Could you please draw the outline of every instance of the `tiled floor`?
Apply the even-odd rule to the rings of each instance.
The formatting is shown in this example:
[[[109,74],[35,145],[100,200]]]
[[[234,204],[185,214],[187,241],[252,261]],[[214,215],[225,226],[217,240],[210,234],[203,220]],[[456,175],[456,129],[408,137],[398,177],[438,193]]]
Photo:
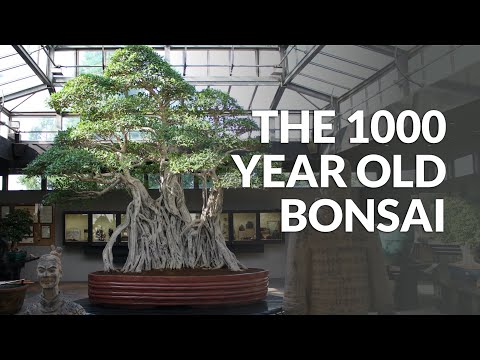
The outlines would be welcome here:
[[[399,311],[395,314],[402,315],[436,315],[441,313],[434,306],[432,298],[433,294],[433,286],[430,284],[418,284],[418,296],[419,308],[414,310]],[[61,291],[68,299],[74,301],[79,299],[88,298],[88,288],[86,282],[64,282],[60,284]],[[269,293],[273,295],[283,296],[284,288],[284,279],[270,279],[269,288]],[[37,284],[33,284],[28,289],[24,304],[24,308],[29,304],[34,301],[36,296],[40,293],[40,286]]]

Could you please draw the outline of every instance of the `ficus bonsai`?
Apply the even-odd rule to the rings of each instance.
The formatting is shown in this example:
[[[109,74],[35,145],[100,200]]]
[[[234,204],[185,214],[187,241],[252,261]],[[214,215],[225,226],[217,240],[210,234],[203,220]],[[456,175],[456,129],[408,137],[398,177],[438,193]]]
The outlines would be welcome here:
[[[73,198],[87,199],[101,196],[109,191],[122,189],[127,191],[132,199],[126,209],[125,221],[114,230],[103,252],[104,271],[114,270],[112,249],[117,237],[126,229],[128,233],[128,256],[121,272],[139,272],[153,269],[218,268],[225,267],[236,272],[244,267],[228,249],[218,227],[223,198],[222,188],[239,176],[231,166],[230,153],[238,149],[248,152],[256,150],[258,142],[247,136],[258,127],[250,120],[243,118],[232,121],[244,112],[228,94],[212,91],[198,92],[160,56],[151,48],[144,46],[128,46],[115,51],[102,75],[85,74],[68,81],[62,89],[51,96],[49,104],[58,112],[69,111],[80,115],[79,125],[58,134],[52,147],[31,162],[25,171],[31,176],[41,174],[52,179],[54,190],[46,201],[53,202]],[[203,192],[204,200],[201,221],[193,223],[187,207],[181,182],[181,174],[188,173],[200,177],[204,183],[212,179],[215,186]],[[152,197],[141,179],[144,174],[154,174],[159,181],[158,196]]]

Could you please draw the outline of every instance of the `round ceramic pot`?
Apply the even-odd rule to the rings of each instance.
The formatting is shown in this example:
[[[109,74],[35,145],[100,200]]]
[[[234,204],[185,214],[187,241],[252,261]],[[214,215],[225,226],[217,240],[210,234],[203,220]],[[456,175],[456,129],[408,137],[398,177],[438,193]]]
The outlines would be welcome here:
[[[26,291],[28,285],[17,285],[8,284],[4,285],[0,285],[0,315],[16,314],[20,311],[23,305],[25,297]]]

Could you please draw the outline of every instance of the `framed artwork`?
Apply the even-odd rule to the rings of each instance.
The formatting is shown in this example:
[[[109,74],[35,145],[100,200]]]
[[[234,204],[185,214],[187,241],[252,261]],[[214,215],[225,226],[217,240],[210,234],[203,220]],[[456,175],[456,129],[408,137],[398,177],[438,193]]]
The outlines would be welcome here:
[[[44,239],[50,239],[51,235],[50,229],[50,225],[42,225],[41,228],[41,238]]]
[[[49,224],[53,223],[53,207],[51,206],[45,206],[41,205],[39,211],[39,217],[40,223],[45,223]]]

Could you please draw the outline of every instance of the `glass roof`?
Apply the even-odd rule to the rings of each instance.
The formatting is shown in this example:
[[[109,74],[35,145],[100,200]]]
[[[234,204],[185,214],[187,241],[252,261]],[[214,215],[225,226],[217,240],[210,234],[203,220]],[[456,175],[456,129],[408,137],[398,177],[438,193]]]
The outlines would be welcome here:
[[[394,61],[398,57],[419,47],[411,45],[375,45],[367,46],[345,45],[291,45],[285,46],[269,45],[158,45],[153,47],[173,65],[177,71],[200,90],[210,86],[227,92],[246,109],[287,109],[291,110],[320,109],[330,106],[333,101],[356,89]],[[45,103],[51,89],[59,89],[68,79],[83,73],[101,74],[113,51],[121,45],[1,45],[0,50],[0,95],[4,96],[6,112],[12,114],[30,112],[52,112]]]
[[[227,92],[238,101],[241,106],[248,110],[276,109],[281,110],[302,110],[335,109],[340,128],[348,124],[347,119],[355,110],[364,110],[368,115],[403,98],[402,84],[408,81],[410,92],[414,92],[480,60],[480,46],[472,45],[153,45],[155,51],[162,56],[189,82],[199,90],[209,87]],[[2,112],[1,124],[7,125],[11,131],[21,131],[23,138],[48,140],[70,120],[56,115],[46,104],[51,92],[60,90],[66,81],[80,74],[88,73],[101,74],[114,51],[124,45],[0,45],[0,108]],[[5,126],[0,126],[0,130],[5,132]],[[47,134],[34,135],[42,131]]]

